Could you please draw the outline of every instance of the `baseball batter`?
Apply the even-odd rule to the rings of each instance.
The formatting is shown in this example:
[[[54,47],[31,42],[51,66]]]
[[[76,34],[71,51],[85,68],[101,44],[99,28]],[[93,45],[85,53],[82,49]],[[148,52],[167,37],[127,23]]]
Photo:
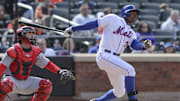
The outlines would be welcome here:
[[[7,94],[11,92],[13,93],[26,94],[30,94],[35,93],[32,99],[32,101],[47,101],[51,93],[52,89],[52,84],[50,80],[45,79],[37,77],[30,76],[30,73],[33,65],[35,64],[41,68],[45,68],[54,73],[59,75],[61,79],[66,80],[72,79],[73,76],[71,72],[65,69],[61,69],[53,63],[47,58],[42,54],[40,48],[34,46],[33,44],[35,39],[34,38],[35,30],[31,27],[27,26],[23,26],[25,27],[22,27],[17,30],[17,34],[19,41],[19,42],[12,47],[8,49],[0,64],[0,101],[4,101]],[[3,73],[5,74],[3,77]]]
[[[100,69],[104,70],[107,74],[111,84],[114,88],[112,89],[107,92],[102,96],[98,98],[91,99],[90,101],[110,101],[114,99],[122,97],[125,93],[125,90],[128,96],[129,101],[137,101],[137,100],[136,96],[137,92],[135,89],[135,77],[136,73],[134,67],[123,60],[120,56],[128,45],[132,47],[133,49],[138,50],[143,50],[151,47],[151,41],[149,40],[145,40],[144,42],[140,42],[140,41],[136,39],[136,35],[135,33],[130,26],[130,24],[132,24],[136,21],[139,11],[134,5],[127,5],[122,8],[121,13],[121,17],[117,16],[119,15],[111,14],[107,15],[94,21],[92,21],[82,25],[70,27],[65,30],[65,33],[69,34],[70,33],[74,31],[83,30],[94,29],[92,28],[102,27],[104,30],[97,55],[96,58],[97,63]]]

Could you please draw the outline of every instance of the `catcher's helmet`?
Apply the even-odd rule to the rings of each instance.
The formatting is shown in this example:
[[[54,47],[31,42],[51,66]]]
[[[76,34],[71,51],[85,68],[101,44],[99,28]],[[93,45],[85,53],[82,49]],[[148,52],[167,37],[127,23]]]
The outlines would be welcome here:
[[[34,38],[32,39],[28,39],[25,35],[25,34],[30,32],[31,33],[35,34],[35,29],[32,27],[28,26],[24,26],[19,28],[16,30],[16,32],[17,36],[20,42],[23,42],[21,41],[31,44],[35,44],[35,39]]]
[[[121,17],[125,18],[129,16],[130,16],[131,11],[136,11],[137,13],[141,12],[134,6],[136,5],[126,5],[122,8],[121,13]]]

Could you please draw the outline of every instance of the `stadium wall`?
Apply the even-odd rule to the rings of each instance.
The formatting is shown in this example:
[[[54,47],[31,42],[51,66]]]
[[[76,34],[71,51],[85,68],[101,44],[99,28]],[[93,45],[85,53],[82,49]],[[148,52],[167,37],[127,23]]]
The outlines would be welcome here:
[[[120,56],[126,61],[127,61],[135,67],[136,71],[136,88],[141,92],[180,92],[180,54],[124,54]],[[86,92],[104,92],[112,88],[108,80],[105,72],[99,69],[96,63],[95,58],[95,54],[73,54],[73,58],[74,64],[73,69],[74,67],[76,78],[75,83],[71,86],[75,89],[68,95],[79,96],[83,93]],[[60,60],[58,60],[59,57],[56,58],[58,59],[53,59],[55,63],[60,62]],[[65,58],[66,61],[62,63],[69,64],[66,59]],[[48,74],[50,75],[46,77],[48,77],[52,76],[52,74]],[[4,56],[0,53],[0,57]],[[58,82],[60,80],[56,79],[57,83]],[[69,89],[69,87],[68,87],[64,89]],[[64,94],[62,90],[61,89],[63,95]]]
[[[171,92],[180,91],[180,54],[124,54],[123,53],[122,58],[127,61],[135,67],[136,71],[136,86],[137,90],[145,92]],[[111,88],[112,88],[108,80],[105,72],[100,70],[97,65],[95,61],[95,55],[83,54],[74,54],[75,64],[76,79],[75,84],[75,92],[76,96],[78,96],[83,92],[104,92]]]

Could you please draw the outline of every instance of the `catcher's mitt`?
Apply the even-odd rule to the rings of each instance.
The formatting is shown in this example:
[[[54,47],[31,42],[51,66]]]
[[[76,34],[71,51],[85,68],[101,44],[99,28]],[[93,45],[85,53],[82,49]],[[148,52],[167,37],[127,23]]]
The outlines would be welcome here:
[[[146,49],[150,48],[152,45],[152,41],[150,40],[144,40],[143,43],[143,48]]]
[[[60,71],[59,69],[60,80],[75,80],[75,78],[72,72],[66,69],[61,69]]]

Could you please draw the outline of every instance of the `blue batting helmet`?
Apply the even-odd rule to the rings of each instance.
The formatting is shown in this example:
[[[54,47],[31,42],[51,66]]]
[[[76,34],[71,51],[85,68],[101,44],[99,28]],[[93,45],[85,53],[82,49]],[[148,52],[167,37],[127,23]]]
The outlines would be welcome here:
[[[121,13],[121,17],[125,18],[129,16],[130,16],[130,12],[133,11],[137,11],[135,12],[139,13],[139,10],[134,6],[136,5],[126,5],[122,8]]]

